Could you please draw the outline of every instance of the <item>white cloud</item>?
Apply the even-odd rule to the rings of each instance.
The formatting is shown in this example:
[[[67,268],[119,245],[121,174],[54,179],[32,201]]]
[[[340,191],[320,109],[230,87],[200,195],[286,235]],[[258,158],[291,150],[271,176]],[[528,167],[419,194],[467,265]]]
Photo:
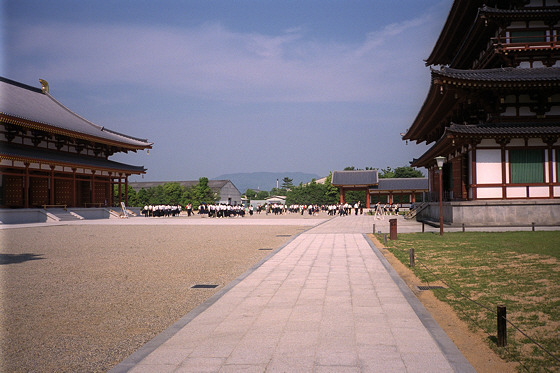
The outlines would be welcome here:
[[[7,60],[8,69],[27,69],[29,75],[36,78],[38,74],[47,79],[63,80],[84,84],[133,84],[145,89],[169,90],[195,97],[226,101],[247,101],[312,102],[389,100],[410,91],[410,79],[415,79],[417,72],[427,75],[420,60],[426,57],[433,40],[423,41],[422,36],[428,33],[430,18],[422,17],[398,24],[392,24],[366,35],[363,43],[340,44],[307,40],[301,29],[293,28],[279,35],[246,34],[230,31],[218,24],[209,24],[193,29],[67,24],[28,25],[9,41],[10,54]]]

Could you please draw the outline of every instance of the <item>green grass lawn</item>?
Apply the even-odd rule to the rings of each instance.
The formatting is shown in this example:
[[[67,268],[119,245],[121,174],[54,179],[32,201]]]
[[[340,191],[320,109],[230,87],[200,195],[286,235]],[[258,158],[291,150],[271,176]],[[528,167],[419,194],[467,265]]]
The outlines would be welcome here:
[[[560,371],[560,337],[560,232],[549,232],[511,232],[491,233],[469,232],[446,233],[442,236],[430,233],[398,234],[398,240],[387,242],[388,249],[402,262],[409,265],[409,248],[414,248],[416,255],[415,275],[426,283],[433,283],[440,277],[450,288],[432,290],[437,298],[451,305],[458,315],[472,327],[485,332],[490,346],[505,360],[521,362],[520,371]],[[507,306],[507,319],[557,358],[552,358],[511,325],[507,325],[508,347],[496,347],[496,307],[501,304]]]

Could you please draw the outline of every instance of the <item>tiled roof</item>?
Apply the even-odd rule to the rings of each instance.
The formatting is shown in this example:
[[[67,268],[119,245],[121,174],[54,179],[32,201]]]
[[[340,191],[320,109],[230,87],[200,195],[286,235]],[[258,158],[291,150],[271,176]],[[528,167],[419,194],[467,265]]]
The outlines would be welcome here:
[[[118,171],[120,172],[145,173],[146,169],[142,166],[135,166],[100,158],[50,150],[32,147],[21,146],[8,143],[3,143],[0,149],[0,157],[11,159],[40,161],[50,163],[68,165],[80,167]]]
[[[378,186],[372,189],[380,191],[385,191],[408,190],[428,190],[428,178],[380,178]]]
[[[143,139],[139,139],[116,132],[95,124],[81,117],[67,108],[55,99],[48,93],[44,93],[40,89],[0,77],[0,113],[4,115],[50,126],[63,131],[91,136],[97,138],[101,141],[105,140],[112,143],[119,143],[126,147],[140,148],[141,149],[150,147],[152,144]]]
[[[479,9],[479,15],[484,15],[497,17],[501,17],[514,18],[521,17],[525,18],[530,17],[537,17],[540,19],[544,16],[558,17],[560,14],[560,8],[533,8],[511,9],[500,9],[491,7],[486,5]]]
[[[466,125],[460,124],[453,124],[445,130],[448,133],[456,134],[479,135],[506,135],[511,136],[534,135],[560,135],[560,122],[553,122],[549,123],[508,123],[486,124],[470,124]]]
[[[506,68],[470,70],[464,70],[448,68],[443,68],[440,70],[432,70],[432,80],[448,78],[462,81],[497,82],[504,82],[508,83],[515,82],[541,82],[545,81],[548,83],[560,83],[560,68],[553,67],[531,68],[518,68],[508,67]]]
[[[364,171],[333,171],[332,178],[332,185],[339,186],[367,186],[376,185],[378,182],[378,175],[376,170],[368,170]]]

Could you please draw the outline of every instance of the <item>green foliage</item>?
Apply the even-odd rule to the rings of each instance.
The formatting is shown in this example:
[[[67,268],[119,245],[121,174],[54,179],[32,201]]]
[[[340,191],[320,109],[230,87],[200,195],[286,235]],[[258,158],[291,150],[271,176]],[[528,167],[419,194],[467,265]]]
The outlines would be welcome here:
[[[359,191],[355,190],[354,191],[350,190],[345,192],[345,202],[349,203],[349,204],[353,205],[359,201],[363,205],[365,205],[366,201],[366,191],[364,190]]]
[[[270,196],[286,196],[287,194],[287,190],[280,188],[279,188],[273,187],[270,192]]]
[[[305,185],[301,184],[290,191],[289,190],[286,196],[286,202],[288,205],[295,204],[316,204],[320,205],[327,204],[335,204],[339,202],[338,188],[331,186],[332,174],[326,179],[325,184],[316,183],[315,179]]]
[[[248,199],[253,200],[251,199],[256,199],[257,192],[251,189],[247,189],[244,194]]]
[[[259,191],[256,195],[256,200],[263,200],[268,197],[269,197],[269,192],[265,191]]]
[[[292,179],[288,177],[284,177],[282,181],[281,188],[281,189],[286,190],[290,189],[294,187],[293,183],[293,179]]]
[[[380,171],[379,176],[381,178],[410,178],[425,177],[420,171],[413,168],[409,166],[405,166],[401,167],[398,167],[393,170],[390,166]]]
[[[174,205],[178,204],[185,206],[190,203],[196,209],[202,203],[213,203],[219,199],[219,195],[214,193],[208,185],[208,178],[203,177],[199,179],[199,183],[192,187],[184,187],[176,182],[167,183],[146,189],[142,188],[137,193],[130,185],[128,189],[128,205],[134,207],[142,207],[146,205],[157,205],[161,204],[168,205]],[[116,204],[119,201],[118,190],[118,185],[114,186],[114,200]],[[124,188],[121,187],[121,201],[125,200]]]

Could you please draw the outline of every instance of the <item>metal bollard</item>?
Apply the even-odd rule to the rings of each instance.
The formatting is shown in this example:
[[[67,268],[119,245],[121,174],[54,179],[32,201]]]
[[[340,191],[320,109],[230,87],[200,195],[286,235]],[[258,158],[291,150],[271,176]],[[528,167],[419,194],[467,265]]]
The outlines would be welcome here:
[[[409,251],[409,258],[410,262],[409,266],[412,267],[416,266],[415,265],[415,250],[414,248],[410,248]]]
[[[388,244],[387,243],[387,235],[385,232],[384,237],[384,245]]]
[[[422,233],[426,232],[425,231],[425,224],[426,223],[422,222]]]
[[[465,225],[463,222],[462,227],[462,232],[465,232]]]
[[[532,230],[534,233],[535,229],[535,222],[532,222]]]
[[[375,229],[376,225],[374,223],[373,225],[373,230],[372,230],[375,235]]]

